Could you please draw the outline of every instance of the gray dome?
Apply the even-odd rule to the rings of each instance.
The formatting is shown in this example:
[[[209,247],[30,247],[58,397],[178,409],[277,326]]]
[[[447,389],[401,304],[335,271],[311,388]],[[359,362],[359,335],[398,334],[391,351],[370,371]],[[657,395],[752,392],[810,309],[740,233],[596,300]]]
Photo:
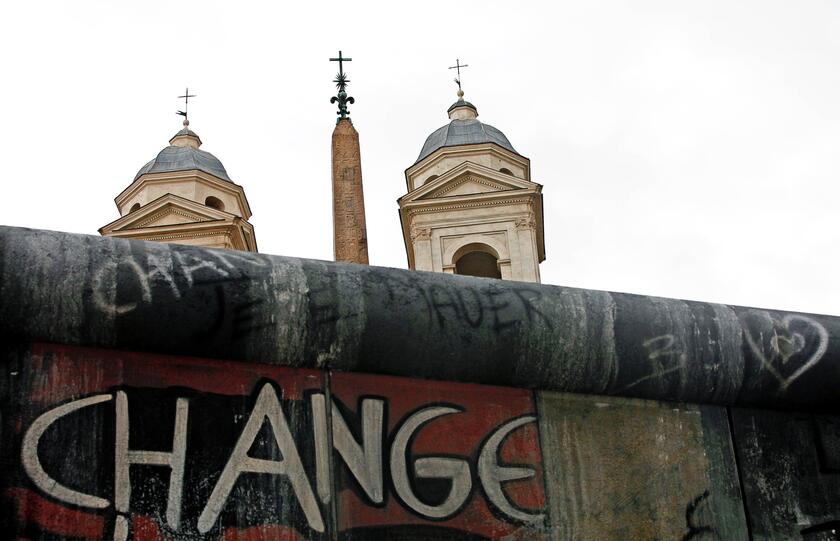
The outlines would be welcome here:
[[[463,120],[455,119],[448,124],[434,131],[427,139],[423,146],[420,154],[415,164],[441,148],[462,145],[489,143],[494,143],[510,151],[518,154],[504,134],[499,130],[491,125],[485,124],[476,119],[467,119]]]
[[[199,170],[224,180],[232,182],[220,160],[208,152],[196,148],[176,146],[167,146],[156,157],[141,168],[135,176],[135,180],[142,175],[149,173],[171,172],[193,170]]]

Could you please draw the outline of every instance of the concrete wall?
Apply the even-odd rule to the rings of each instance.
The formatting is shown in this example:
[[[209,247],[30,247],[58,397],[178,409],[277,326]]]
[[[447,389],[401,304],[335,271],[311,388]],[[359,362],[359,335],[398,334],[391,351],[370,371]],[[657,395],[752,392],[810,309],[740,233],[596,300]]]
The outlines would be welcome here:
[[[584,539],[835,539],[840,519],[840,347],[838,318],[599,292],[0,227],[0,414],[0,529],[8,539]]]

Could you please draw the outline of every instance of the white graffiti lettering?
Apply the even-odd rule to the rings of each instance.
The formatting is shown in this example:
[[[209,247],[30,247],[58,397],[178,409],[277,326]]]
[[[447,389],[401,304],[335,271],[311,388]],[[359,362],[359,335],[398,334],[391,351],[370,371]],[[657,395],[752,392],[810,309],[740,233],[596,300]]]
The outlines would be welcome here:
[[[535,475],[535,471],[529,467],[515,466],[502,466],[497,462],[501,446],[510,433],[520,427],[537,420],[535,416],[525,416],[510,421],[499,427],[488,439],[482,448],[478,461],[478,475],[488,499],[498,508],[507,515],[523,522],[537,524],[544,520],[544,514],[533,514],[522,511],[514,507],[506,497],[502,488],[502,483],[510,481],[529,479]]]
[[[83,408],[112,400],[111,394],[100,394],[67,403],[52,409],[39,416],[29,427],[23,438],[21,453],[21,459],[24,470],[36,486],[46,494],[61,501],[74,505],[98,509],[106,508],[111,504],[108,500],[74,490],[63,485],[46,473],[38,455],[38,445],[45,431],[54,423],[61,418]]]
[[[125,391],[117,391],[116,398],[115,486],[114,504],[117,512],[128,513],[131,490],[129,468],[132,463],[153,466],[165,466],[171,468],[166,513],[167,523],[176,531],[180,526],[181,502],[186,454],[186,443],[188,412],[188,400],[184,398],[177,398],[172,452],[148,451],[129,449],[129,427],[128,402]]]
[[[422,502],[415,494],[411,487],[409,480],[407,457],[409,442],[417,430],[425,424],[439,417],[460,412],[457,408],[439,406],[422,409],[409,417],[398,430],[391,448],[390,465],[395,490],[400,497],[410,508],[427,517],[437,519],[449,517],[457,512],[469,496],[472,486],[469,463],[462,459],[442,457],[429,457],[417,459],[414,464],[415,476],[424,478],[450,479],[452,484],[450,493],[441,504],[434,506]]]
[[[332,418],[332,433],[333,445],[370,500],[378,504],[383,502],[382,437],[384,413],[384,401],[379,399],[364,398],[361,405],[362,431],[362,444],[355,440],[347,424],[334,402],[331,406]],[[319,495],[324,503],[328,502],[330,494],[329,473],[329,449],[327,437],[325,398],[321,393],[312,395],[311,404],[313,415],[313,427],[316,443],[316,476]]]
[[[478,449],[466,456],[413,456],[412,443],[427,425],[442,417],[466,412],[457,406],[429,405],[411,413],[394,430],[389,449],[385,451],[387,403],[383,398],[365,397],[358,402],[357,418],[351,419],[344,406],[319,392],[308,394],[315,459],[314,490],[275,385],[267,381],[257,389],[255,402],[217,479],[212,472],[201,471],[201,478],[216,481],[196,521],[182,518],[188,453],[201,451],[188,449],[189,425],[192,413],[190,398],[175,397],[171,452],[132,448],[129,394],[123,390],[81,398],[50,409],[35,419],[24,434],[21,450],[22,467],[37,488],[50,497],[70,505],[98,509],[114,506],[113,539],[123,541],[131,535],[132,490],[155,488],[141,484],[145,467],[169,467],[169,481],[165,509],[165,522],[172,532],[187,534],[192,527],[204,535],[216,527],[237,484],[245,474],[267,474],[281,477],[288,483],[310,528],[319,533],[326,529],[321,506],[335,498],[333,479],[333,456],[339,456],[357,484],[356,493],[376,506],[386,503],[385,481],[390,473],[390,488],[406,509],[431,520],[449,519],[465,507],[473,492],[473,484],[479,484],[493,511],[514,521],[535,525],[545,520],[544,513],[520,509],[509,498],[504,484],[534,478],[536,469],[523,464],[500,464],[502,447],[515,431],[537,420],[533,414],[516,417],[496,427]],[[114,400],[114,474],[113,501],[66,486],[49,475],[37,449],[44,433],[59,420],[82,409]],[[249,454],[260,439],[268,434],[276,446],[278,458],[256,458]],[[430,481],[447,481],[448,491],[430,503],[425,489]],[[149,434],[134,434],[134,441],[148,441]],[[155,431],[154,418],[143,422]]]
[[[324,524],[319,507],[314,495],[276,392],[270,384],[265,383],[260,391],[255,405],[224,469],[212,492],[208,501],[198,520],[198,531],[206,534],[213,526],[222,510],[235,483],[242,473],[266,473],[287,477],[290,482],[310,526],[318,532],[324,532]],[[248,456],[248,452],[251,448],[265,420],[268,420],[277,445],[283,457],[281,460],[271,460],[259,459]]]

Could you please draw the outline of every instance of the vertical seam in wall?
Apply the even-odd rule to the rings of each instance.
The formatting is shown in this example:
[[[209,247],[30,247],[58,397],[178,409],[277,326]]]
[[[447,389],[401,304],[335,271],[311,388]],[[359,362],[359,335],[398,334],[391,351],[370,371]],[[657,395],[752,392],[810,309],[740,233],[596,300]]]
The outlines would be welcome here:
[[[738,447],[734,426],[732,407],[726,406],[727,416],[727,421],[735,464],[736,472],[743,510],[744,512],[747,531],[750,541],[754,539],[746,495],[745,487],[742,474],[742,467],[739,456]]]
[[[334,462],[334,451],[332,414],[331,371],[328,365],[324,373],[325,406],[328,467],[328,474],[330,490],[330,496],[329,503],[331,539],[334,541],[338,541],[337,498],[338,492],[336,482]]]
[[[538,442],[540,457],[540,462],[542,470],[542,477],[545,503],[544,506],[546,519],[545,522],[548,534],[550,534],[552,530],[551,514],[549,502],[550,498],[548,471],[546,465],[546,459],[543,450],[545,447],[543,443],[543,436],[541,428],[541,415],[538,391],[532,389],[531,393],[534,406],[534,410],[537,421],[536,421],[538,436]]]

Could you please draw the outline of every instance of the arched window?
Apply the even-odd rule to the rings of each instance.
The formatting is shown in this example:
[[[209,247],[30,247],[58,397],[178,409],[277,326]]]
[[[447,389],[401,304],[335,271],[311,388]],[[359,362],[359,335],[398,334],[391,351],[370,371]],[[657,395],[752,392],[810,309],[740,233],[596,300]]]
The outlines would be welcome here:
[[[506,168],[500,168],[500,170],[499,171],[505,174],[512,176],[514,176],[512,172],[512,171]]]
[[[455,264],[455,274],[471,276],[501,279],[501,273],[498,264],[498,256],[495,251],[489,246],[479,243],[465,245],[454,254],[453,260]]]
[[[129,213],[132,213],[139,209],[140,209],[141,206],[139,202],[131,206]]]
[[[205,200],[205,205],[218,210],[224,211],[224,203],[219,199],[213,196],[208,196]]]
[[[430,175],[423,183],[424,185],[432,181],[437,178],[438,178],[439,175]]]

